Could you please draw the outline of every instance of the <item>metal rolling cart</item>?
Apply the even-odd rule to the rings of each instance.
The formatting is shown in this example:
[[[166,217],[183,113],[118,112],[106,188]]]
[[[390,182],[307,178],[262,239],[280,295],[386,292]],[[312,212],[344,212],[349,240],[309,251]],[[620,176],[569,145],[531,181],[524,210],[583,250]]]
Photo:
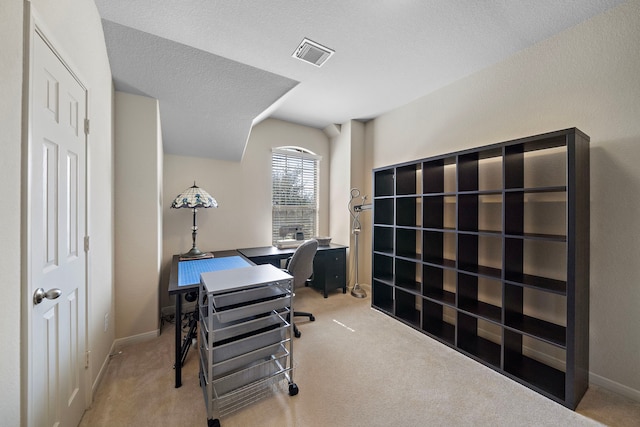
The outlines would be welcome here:
[[[293,325],[289,320],[292,314],[293,286],[293,277],[270,264],[202,273],[198,304],[200,320],[199,344],[200,360],[200,381],[207,409],[208,426],[220,426],[220,418],[267,395],[285,379],[288,383],[289,396],[298,394],[298,387],[293,381]]]

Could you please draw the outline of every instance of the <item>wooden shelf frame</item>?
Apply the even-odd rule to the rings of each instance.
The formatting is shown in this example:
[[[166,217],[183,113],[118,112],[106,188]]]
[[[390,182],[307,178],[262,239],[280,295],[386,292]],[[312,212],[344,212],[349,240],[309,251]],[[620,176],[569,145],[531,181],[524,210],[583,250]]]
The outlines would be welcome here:
[[[563,130],[379,168],[373,170],[373,212],[372,306],[377,309],[550,398],[572,409],[576,407],[588,387],[589,327],[589,137],[576,128]],[[543,313],[536,304],[547,299],[561,308],[558,313]]]

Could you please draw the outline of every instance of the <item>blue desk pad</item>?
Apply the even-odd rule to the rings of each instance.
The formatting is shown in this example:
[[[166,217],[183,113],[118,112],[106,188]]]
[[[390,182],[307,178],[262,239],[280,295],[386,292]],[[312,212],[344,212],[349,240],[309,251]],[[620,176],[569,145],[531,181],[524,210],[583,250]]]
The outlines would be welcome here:
[[[231,257],[212,258],[196,260],[182,261],[178,262],[178,286],[185,286],[200,283],[200,274],[204,272],[233,269],[251,266],[252,264],[242,257],[238,256],[229,256]]]

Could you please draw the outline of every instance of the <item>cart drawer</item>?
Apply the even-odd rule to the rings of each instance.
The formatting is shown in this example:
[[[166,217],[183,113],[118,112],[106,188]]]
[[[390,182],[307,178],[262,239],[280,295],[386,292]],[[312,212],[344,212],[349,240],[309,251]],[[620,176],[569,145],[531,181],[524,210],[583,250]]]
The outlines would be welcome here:
[[[214,344],[213,351],[213,361],[210,361],[214,364],[251,352],[264,347],[275,345],[279,344],[286,336],[287,325],[283,323],[281,325],[256,334],[251,334],[240,339],[227,341],[223,344],[219,345]]]
[[[216,309],[232,308],[234,306],[250,304],[269,299],[274,299],[278,297],[287,295],[289,291],[288,288],[288,283],[283,285],[275,283],[267,286],[261,286],[244,290],[213,295],[208,296],[213,299],[213,303]]]
[[[213,365],[213,378],[219,378],[234,371],[236,371],[251,365],[257,362],[268,360],[272,356],[281,351],[283,347],[281,341],[256,350],[224,361]]]
[[[239,391],[243,388],[257,382],[265,380],[280,374],[287,372],[286,363],[286,358],[290,356],[286,353],[285,355],[252,365],[245,369],[228,375],[213,381],[213,390],[215,398],[220,398],[229,393]]]
[[[200,314],[201,324],[207,340],[212,326],[212,338],[214,343],[216,343],[253,332],[265,328],[280,324],[285,321],[283,316],[286,317],[289,312],[288,308],[280,312],[272,311],[269,315],[246,319],[236,320],[231,322],[223,323],[219,321],[217,316],[213,316],[210,323],[208,314],[205,310],[201,310]]]
[[[270,312],[274,310],[280,310],[291,305],[291,300],[290,295],[280,297],[241,306],[231,306],[219,308],[217,307],[214,308],[214,314],[218,321],[222,323],[229,323],[237,320]]]

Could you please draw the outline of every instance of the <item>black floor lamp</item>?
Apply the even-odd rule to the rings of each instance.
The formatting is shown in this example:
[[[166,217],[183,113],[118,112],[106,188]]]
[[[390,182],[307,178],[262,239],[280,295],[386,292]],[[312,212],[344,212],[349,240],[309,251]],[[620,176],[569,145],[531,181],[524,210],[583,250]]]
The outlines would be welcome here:
[[[217,208],[219,203],[206,191],[196,186],[195,181],[194,180],[194,185],[190,187],[176,197],[171,204],[171,208],[188,208],[192,209],[193,213],[192,240],[192,247],[190,251],[181,255],[181,258],[210,258],[214,256],[209,253],[204,253],[198,249],[196,243],[197,229],[198,229],[196,220],[197,208]]]

